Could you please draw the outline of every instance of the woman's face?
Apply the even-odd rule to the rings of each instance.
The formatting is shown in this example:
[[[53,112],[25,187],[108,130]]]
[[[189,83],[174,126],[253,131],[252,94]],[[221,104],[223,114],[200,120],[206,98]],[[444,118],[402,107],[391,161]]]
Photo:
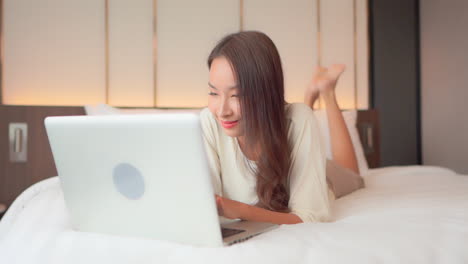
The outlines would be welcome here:
[[[210,67],[208,89],[209,89],[208,106],[211,112],[222,127],[227,135],[233,137],[238,137],[243,135],[243,129],[241,119],[240,104],[238,95],[239,91],[237,83],[229,61],[224,57],[218,57],[212,61],[211,68]]]

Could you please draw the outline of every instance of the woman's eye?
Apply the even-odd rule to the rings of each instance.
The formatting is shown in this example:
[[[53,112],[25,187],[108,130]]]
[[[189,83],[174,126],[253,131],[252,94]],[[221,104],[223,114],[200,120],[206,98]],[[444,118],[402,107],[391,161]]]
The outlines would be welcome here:
[[[215,93],[211,92],[207,93],[212,96],[218,95]]]
[[[233,95],[230,97],[239,97],[239,95]]]

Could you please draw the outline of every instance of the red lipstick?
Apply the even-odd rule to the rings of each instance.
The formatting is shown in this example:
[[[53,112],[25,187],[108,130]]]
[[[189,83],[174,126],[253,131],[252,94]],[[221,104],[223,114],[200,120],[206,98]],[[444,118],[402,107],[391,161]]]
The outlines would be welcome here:
[[[232,128],[237,125],[238,121],[238,120],[234,121],[221,121],[221,124],[224,128],[228,129]]]

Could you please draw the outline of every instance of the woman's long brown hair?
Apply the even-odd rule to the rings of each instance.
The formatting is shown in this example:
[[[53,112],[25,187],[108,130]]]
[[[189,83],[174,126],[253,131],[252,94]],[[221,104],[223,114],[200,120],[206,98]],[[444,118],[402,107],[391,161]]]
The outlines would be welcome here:
[[[245,31],[225,36],[214,48],[208,58],[209,69],[214,59],[218,57],[225,57],[230,63],[236,78],[239,87],[241,112],[244,128],[245,148],[250,154],[256,147],[260,147],[260,154],[256,162],[256,190],[259,200],[257,206],[271,210],[283,212],[288,212],[289,193],[287,189],[288,176],[290,165],[290,150],[287,135],[288,125],[285,112],[284,85],[283,75],[280,57],[275,45],[269,37],[263,33],[255,31]]]

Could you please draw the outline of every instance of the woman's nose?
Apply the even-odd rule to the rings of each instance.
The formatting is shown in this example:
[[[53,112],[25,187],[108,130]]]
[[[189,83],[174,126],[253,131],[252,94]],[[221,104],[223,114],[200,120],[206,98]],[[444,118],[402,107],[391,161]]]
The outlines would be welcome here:
[[[222,101],[220,106],[218,110],[218,115],[221,116],[228,116],[232,114],[232,110],[229,104],[225,99],[224,101]]]

